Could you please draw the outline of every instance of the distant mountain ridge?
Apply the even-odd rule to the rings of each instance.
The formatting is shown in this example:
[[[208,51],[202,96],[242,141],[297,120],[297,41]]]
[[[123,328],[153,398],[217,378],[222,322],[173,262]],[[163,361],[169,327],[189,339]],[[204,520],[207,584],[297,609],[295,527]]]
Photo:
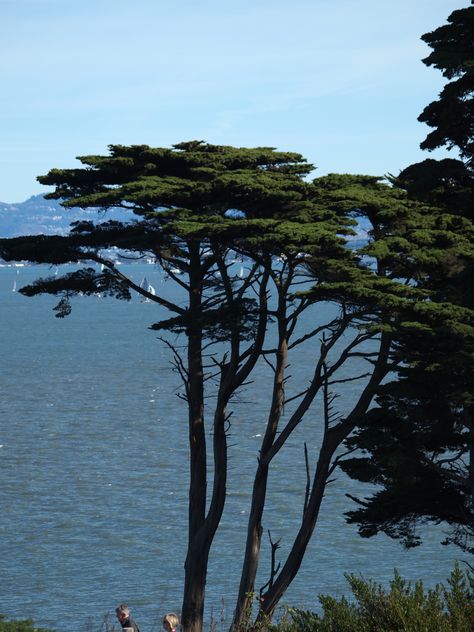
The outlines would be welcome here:
[[[69,209],[63,208],[57,200],[47,200],[40,194],[31,197],[24,202],[12,204],[0,202],[0,237],[13,237],[25,235],[43,234],[47,235],[56,234],[64,235],[69,232],[70,224],[75,221],[97,220],[97,209],[86,209],[74,208]],[[132,213],[119,209],[113,209],[102,216],[104,221],[111,219],[123,220],[130,219]]]

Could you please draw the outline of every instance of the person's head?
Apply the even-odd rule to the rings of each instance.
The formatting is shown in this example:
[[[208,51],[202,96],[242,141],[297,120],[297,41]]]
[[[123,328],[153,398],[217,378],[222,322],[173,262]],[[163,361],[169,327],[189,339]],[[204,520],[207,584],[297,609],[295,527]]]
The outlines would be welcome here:
[[[164,616],[163,621],[163,627],[166,632],[172,632],[177,629],[177,628],[179,624],[179,620],[178,616],[174,613],[169,613]]]
[[[115,609],[117,618],[120,622],[121,623],[129,618],[130,614],[128,605],[124,604],[121,604]]]

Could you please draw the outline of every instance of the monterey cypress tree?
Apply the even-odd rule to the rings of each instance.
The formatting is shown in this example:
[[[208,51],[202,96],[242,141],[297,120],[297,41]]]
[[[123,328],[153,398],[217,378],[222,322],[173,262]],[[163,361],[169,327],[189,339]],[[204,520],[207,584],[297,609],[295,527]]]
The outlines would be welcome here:
[[[41,279],[20,291],[30,296],[46,292],[59,296],[56,315],[63,318],[71,311],[75,294],[108,294],[127,301],[134,291],[168,310],[170,317],[155,324],[173,350],[176,368],[182,379],[188,412],[190,457],[189,526],[182,614],[183,629],[199,632],[202,627],[208,555],[224,509],[228,471],[227,443],[232,399],[251,377],[257,362],[266,361],[273,377],[270,391],[260,393],[268,411],[257,460],[234,627],[249,623],[254,593],[259,592],[259,619],[267,621],[298,571],[319,516],[322,500],[342,460],[337,451],[358,428],[381,383],[402,361],[397,347],[400,331],[413,335],[442,327],[457,336],[471,312],[448,298],[435,301],[435,289],[423,284],[426,275],[448,257],[459,262],[470,255],[472,224],[466,217],[435,213],[429,204],[410,200],[403,190],[390,186],[376,177],[333,175],[307,182],[304,178],[311,168],[299,155],[265,148],[243,149],[190,142],[167,148],[110,146],[110,155],[81,157],[83,168],[51,171],[39,181],[56,188],[48,197],[60,199],[66,207],[97,208],[99,215],[116,206],[130,211],[130,221],[76,222],[67,236],[34,236],[0,240],[0,255],[6,259],[58,264],[91,262],[89,266],[59,277]],[[278,457],[294,437],[294,430],[307,420],[312,449],[300,448],[308,485],[301,492],[302,516],[285,560],[276,562],[277,545],[270,536],[272,559],[268,582],[257,589],[256,580],[260,557],[269,475],[278,475]],[[106,255],[109,247],[117,247],[133,258],[152,257],[187,296],[183,306],[136,284]],[[288,371],[294,352],[304,344],[307,373],[294,380]],[[351,381],[354,401],[344,410],[336,410],[337,389]],[[369,228],[358,249],[347,241],[358,222]],[[246,275],[236,274],[234,261],[244,257]],[[176,333],[185,338],[184,352],[172,343]],[[205,442],[212,429],[211,460]],[[208,469],[212,475],[212,490],[207,491]],[[304,312],[307,329],[300,327]]]
[[[82,168],[64,170],[54,169],[38,180],[56,189],[46,197],[60,199],[65,207],[97,208],[101,223],[76,222],[67,237],[38,235],[0,241],[0,253],[4,259],[56,264],[88,262],[94,264],[59,277],[42,278],[19,291],[28,296],[44,293],[57,294],[56,317],[65,317],[72,311],[74,295],[106,294],[129,301],[133,291],[170,312],[170,318],[151,325],[154,330],[183,334],[187,341],[185,355],[172,345],[176,366],[182,378],[188,411],[190,458],[189,527],[182,614],[184,630],[201,630],[209,551],[224,508],[227,477],[227,434],[229,426],[229,401],[246,380],[261,356],[271,312],[268,301],[270,283],[276,283],[288,273],[293,280],[299,251],[306,248],[315,257],[351,262],[352,256],[345,247],[343,235],[349,233],[348,222],[332,211],[317,208],[311,198],[311,187],[302,179],[313,168],[299,155],[265,148],[243,149],[190,142],[167,148],[111,146],[109,156],[81,156]],[[112,247],[125,251],[130,258],[152,257],[185,293],[188,304],[179,305],[132,282],[106,253]],[[213,491],[207,493],[208,465],[206,417],[212,428]],[[130,210],[130,221],[104,221],[109,208]],[[245,256],[247,272],[243,277],[235,273],[235,258]],[[285,256],[285,265],[274,271],[274,255]],[[211,398],[205,399],[216,382]],[[209,351],[216,342],[218,351]],[[215,401],[210,409],[205,401]]]

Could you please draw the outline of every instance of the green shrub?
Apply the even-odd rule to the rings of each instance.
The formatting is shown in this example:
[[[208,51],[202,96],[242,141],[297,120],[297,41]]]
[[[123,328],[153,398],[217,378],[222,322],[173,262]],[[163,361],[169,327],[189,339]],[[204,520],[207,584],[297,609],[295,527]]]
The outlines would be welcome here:
[[[38,628],[34,626],[33,620],[29,619],[21,620],[14,620],[6,621],[4,615],[0,614],[0,632],[54,632],[54,630],[50,630],[43,628]]]
[[[353,574],[346,575],[354,599],[349,601],[346,597],[339,599],[324,595],[318,597],[322,607],[322,614],[291,608],[289,610],[290,620],[278,626],[280,632],[471,632],[474,628],[474,579],[468,572],[462,572],[457,564],[447,581],[448,587],[441,584],[426,592],[420,580],[413,585],[405,580],[395,571],[395,575],[387,590],[375,582],[363,579]]]

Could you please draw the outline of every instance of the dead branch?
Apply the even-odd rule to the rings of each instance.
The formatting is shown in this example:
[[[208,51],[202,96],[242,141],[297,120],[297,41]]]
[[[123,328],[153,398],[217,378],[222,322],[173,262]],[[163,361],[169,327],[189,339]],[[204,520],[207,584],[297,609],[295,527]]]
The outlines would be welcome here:
[[[340,384],[358,380],[363,379],[367,377],[370,377],[371,374],[372,373],[368,372],[354,377],[349,378],[345,378],[337,380],[333,380],[329,381],[329,385]]]
[[[306,483],[305,496],[303,510],[303,517],[307,510],[310,492],[310,487],[311,483],[310,478],[310,473],[309,462],[308,451],[306,441],[304,444],[305,467],[306,471]]]
[[[357,450],[355,449],[357,448],[353,448],[337,456],[336,457],[328,470],[328,476],[330,476],[335,470],[339,465],[340,462],[347,456]]]
[[[357,503],[359,505],[364,507],[368,507],[370,505],[366,502],[362,501],[359,499],[348,493],[346,493],[345,496]]]
[[[272,539],[270,530],[268,530],[268,534],[270,542],[271,548],[271,567],[269,580],[259,589],[259,596],[262,600],[265,589],[272,587],[274,579],[278,572],[280,568],[280,563],[276,564],[276,552],[280,546],[280,539],[275,542]]]

